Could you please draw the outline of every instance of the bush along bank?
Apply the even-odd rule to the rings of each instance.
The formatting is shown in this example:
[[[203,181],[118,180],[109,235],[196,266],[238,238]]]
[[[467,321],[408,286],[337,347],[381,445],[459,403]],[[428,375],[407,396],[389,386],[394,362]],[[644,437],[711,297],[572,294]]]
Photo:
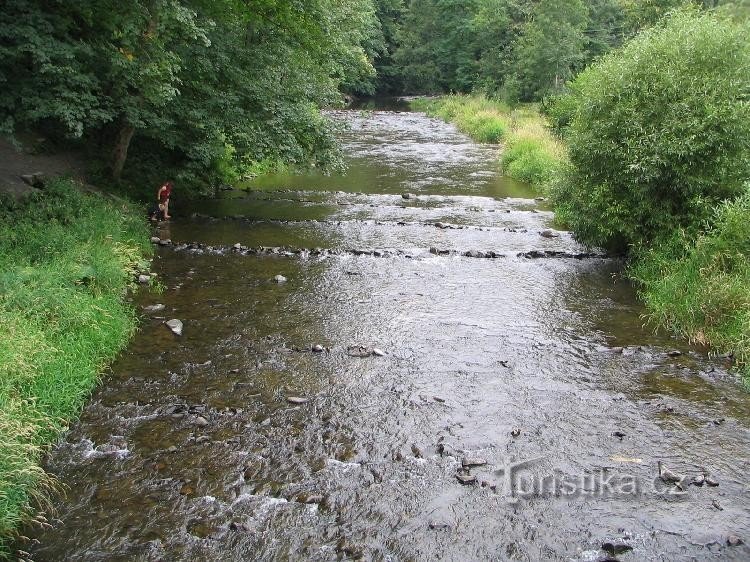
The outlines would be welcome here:
[[[55,441],[81,409],[103,370],[126,345],[136,326],[135,312],[124,300],[138,273],[148,268],[151,250],[148,229],[142,210],[126,202],[81,192],[71,181],[59,179],[49,182],[42,193],[32,195],[20,202],[0,200],[0,559],[11,557],[10,542],[19,525],[33,521],[33,507],[43,501],[53,482],[39,466],[46,447]]]
[[[750,239],[748,187],[750,180],[750,63],[749,23],[733,23],[714,15],[689,10],[677,12],[586,69],[569,86],[569,93],[552,108],[550,115],[568,146],[570,165],[555,180],[550,191],[559,217],[571,227],[579,241],[625,253],[630,257],[629,275],[634,279],[647,306],[652,323],[735,356],[744,375],[750,378],[750,274]]]
[[[456,125],[463,132],[478,142],[489,143],[499,143],[503,144],[502,161],[504,174],[532,185],[540,191],[546,191],[546,186],[565,165],[567,158],[565,146],[548,128],[546,120],[533,105],[524,105],[511,109],[507,105],[480,95],[450,95],[437,98],[417,98],[410,103],[413,108]]]

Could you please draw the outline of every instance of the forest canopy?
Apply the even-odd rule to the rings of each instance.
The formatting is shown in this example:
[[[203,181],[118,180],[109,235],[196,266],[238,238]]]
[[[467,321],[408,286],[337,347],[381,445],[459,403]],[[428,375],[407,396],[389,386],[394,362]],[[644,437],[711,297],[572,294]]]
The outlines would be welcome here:
[[[98,149],[106,172],[119,181],[129,159],[131,175],[159,164],[179,171],[177,176],[232,181],[238,169],[265,161],[278,161],[293,165],[326,167],[335,164],[331,128],[318,109],[339,103],[342,90],[373,91],[375,74],[373,59],[385,44],[371,0],[82,0],[75,2],[48,0],[6,0],[0,16],[0,132],[10,136],[32,125],[52,137],[80,140],[83,145]]]

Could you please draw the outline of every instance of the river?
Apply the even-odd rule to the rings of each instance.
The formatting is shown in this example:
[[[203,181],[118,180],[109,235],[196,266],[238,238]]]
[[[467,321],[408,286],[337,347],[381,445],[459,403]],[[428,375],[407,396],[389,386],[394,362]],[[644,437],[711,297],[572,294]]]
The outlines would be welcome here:
[[[622,263],[577,245],[569,233],[555,231],[551,210],[527,187],[501,175],[497,147],[474,144],[453,127],[415,112],[336,111],[331,116],[349,126],[340,134],[349,168],[342,176],[274,176],[255,181],[250,192],[232,191],[221,199],[199,201],[157,232],[173,244],[159,247],[154,265],[165,292],[138,294],[135,303],[143,315],[142,328],[46,463],[67,492],[55,497],[51,528],[27,530],[33,544],[26,546],[35,561],[336,560],[748,560],[750,548],[726,544],[731,535],[750,541],[747,467],[750,460],[750,400],[724,360],[643,326],[643,309],[620,274]],[[685,478],[681,488],[658,478],[658,463]],[[183,336],[174,336],[163,322],[174,317],[184,321]],[[714,486],[689,484],[705,474]]]

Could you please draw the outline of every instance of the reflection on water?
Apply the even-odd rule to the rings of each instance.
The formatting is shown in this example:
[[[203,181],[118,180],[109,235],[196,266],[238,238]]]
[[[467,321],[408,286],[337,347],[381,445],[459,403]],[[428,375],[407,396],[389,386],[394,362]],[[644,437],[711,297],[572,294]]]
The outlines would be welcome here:
[[[47,465],[69,489],[54,502],[58,515],[51,530],[27,530],[38,543],[28,546],[35,560],[68,560],[603,560],[607,541],[632,547],[619,560],[748,559],[747,546],[726,547],[729,533],[750,539],[746,477],[750,454],[750,399],[740,391],[725,362],[644,327],[632,288],[617,275],[622,264],[610,259],[525,259],[517,251],[580,251],[568,233],[552,238],[539,236],[553,218],[527,188],[499,176],[496,147],[477,147],[450,127],[416,113],[378,112],[334,114],[352,125],[343,137],[351,165],[347,175],[329,178],[313,176],[259,179],[256,191],[200,203],[158,233],[177,242],[300,248],[391,248],[403,251],[379,257],[351,252],[254,255],[197,253],[160,248],[155,265],[167,292],[138,295],[136,306],[164,303],[164,311],[144,312],[142,329]],[[538,493],[515,499],[501,470],[511,460],[537,459],[522,474],[539,480],[550,474],[584,483],[571,494]],[[708,471],[720,486],[687,486],[684,494],[655,482],[658,461],[691,478]],[[636,495],[596,492],[587,482],[610,474],[635,478],[639,485]],[[474,259],[455,252],[492,249],[504,254],[502,259]],[[175,338],[162,323],[172,317],[185,322],[184,336]],[[488,463],[463,470],[462,461],[479,457]],[[478,479],[463,485],[456,474]],[[445,256],[429,248],[456,250]]]

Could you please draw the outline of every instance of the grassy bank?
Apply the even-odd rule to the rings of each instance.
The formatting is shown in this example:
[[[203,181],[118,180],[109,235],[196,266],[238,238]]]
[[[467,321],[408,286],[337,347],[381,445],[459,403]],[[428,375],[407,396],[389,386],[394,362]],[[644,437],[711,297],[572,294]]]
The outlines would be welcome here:
[[[137,270],[147,266],[146,258],[149,254],[148,230],[140,210],[128,204],[81,192],[68,180],[55,180],[39,195],[33,195],[20,203],[0,202],[0,559],[9,557],[9,541],[19,524],[33,517],[32,504],[41,500],[51,483],[39,466],[44,447],[53,442],[80,410],[102,370],[126,344],[136,325],[135,313],[123,300]]]
[[[750,382],[750,220],[750,187],[745,195],[733,201],[727,201],[717,209],[711,227],[695,240],[678,231],[669,239],[635,255],[628,273],[639,284],[641,296],[649,308],[653,323],[667,327],[695,343],[712,346],[721,351],[733,353],[739,368],[746,380]]]
[[[548,129],[546,121],[534,105],[522,106],[512,109],[500,102],[477,95],[452,95],[436,98],[420,98],[410,102],[413,108],[455,124],[462,131],[478,142],[503,144],[502,163],[506,175],[533,185],[540,190],[544,190],[545,186],[564,165],[567,159],[565,147]]]

